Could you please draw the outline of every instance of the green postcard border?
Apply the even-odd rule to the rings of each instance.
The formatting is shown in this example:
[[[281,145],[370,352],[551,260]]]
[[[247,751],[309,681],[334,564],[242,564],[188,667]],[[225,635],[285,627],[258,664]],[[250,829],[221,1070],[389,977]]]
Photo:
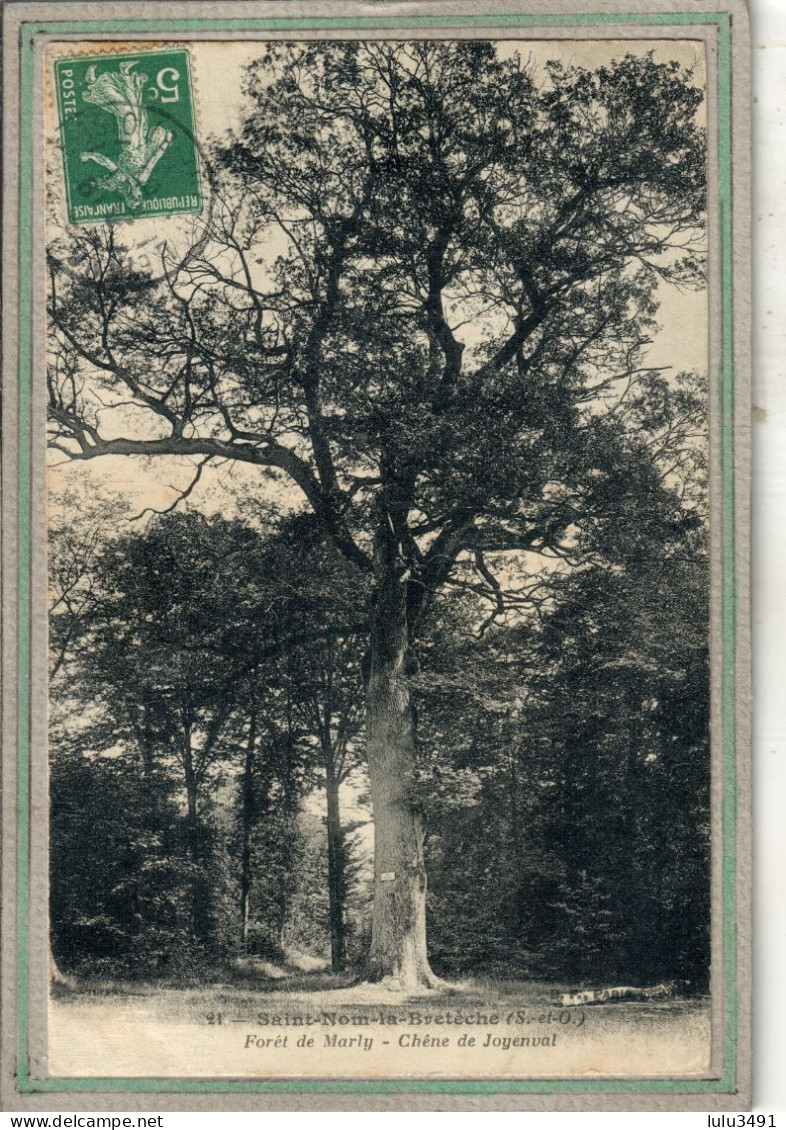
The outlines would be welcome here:
[[[19,382],[18,471],[19,635],[17,676],[18,726],[17,972],[17,1086],[20,1093],[107,1092],[222,1094],[286,1093],[291,1094],[592,1094],[615,1093],[732,1094],[736,1091],[739,1015],[737,980],[736,854],[739,796],[736,771],[735,718],[735,664],[737,621],[737,589],[735,565],[734,383],[731,127],[731,15],[727,12],[590,13],[586,14],[491,13],[480,15],[406,15],[407,27],[548,27],[622,25],[656,26],[715,26],[718,50],[718,123],[722,355],[719,378],[722,479],[721,700],[723,769],[722,830],[722,932],[725,999],[722,1076],[710,1079],[648,1078],[492,1080],[265,1080],[80,1077],[32,1079],[29,1072],[29,938],[30,828],[31,544],[32,454],[31,407],[32,375],[32,242],[34,47],[38,35],[149,32],[327,30],[398,29],[402,18],[380,17],[332,18],[319,17],[236,19],[123,19],[22,24],[20,31],[21,48],[19,254]]]

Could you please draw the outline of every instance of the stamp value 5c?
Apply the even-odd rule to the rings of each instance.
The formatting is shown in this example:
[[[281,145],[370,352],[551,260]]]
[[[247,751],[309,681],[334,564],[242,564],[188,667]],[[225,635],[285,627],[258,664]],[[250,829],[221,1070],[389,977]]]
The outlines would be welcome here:
[[[58,117],[65,181],[68,221],[72,224],[100,223],[154,216],[199,212],[203,205],[189,51],[175,48],[126,54],[109,54],[58,59],[55,64]]]

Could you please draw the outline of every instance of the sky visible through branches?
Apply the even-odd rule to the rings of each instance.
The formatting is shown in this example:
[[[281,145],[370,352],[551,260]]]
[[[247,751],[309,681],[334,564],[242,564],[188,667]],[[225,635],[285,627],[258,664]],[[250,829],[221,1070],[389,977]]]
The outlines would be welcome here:
[[[118,493],[129,499],[133,515],[176,505],[182,493],[193,483],[199,460],[187,458],[106,457],[91,463],[71,462],[52,451],[49,485],[53,494],[85,490],[89,495]],[[247,100],[243,90],[246,67],[265,50],[262,42],[194,41],[190,46],[195,76],[198,130],[205,153],[212,142],[238,127]],[[701,41],[644,39],[629,40],[536,40],[495,42],[499,58],[508,58],[518,53],[540,87],[547,82],[546,62],[557,59],[565,66],[597,67],[625,55],[652,52],[656,64],[672,60],[692,70],[695,86],[704,88],[707,77]],[[707,290],[688,290],[665,284],[658,288],[657,324],[645,363],[672,373],[689,370],[707,376],[708,309]],[[271,475],[262,483],[258,469],[212,461],[189,492],[188,503],[208,513],[233,513],[240,500],[267,495],[274,505],[286,508],[298,505],[299,493],[288,481]],[[117,239],[134,246],[136,258],[157,264],[161,258],[186,245],[198,229],[199,217],[169,217],[115,224]],[[56,205],[50,216],[49,240],[58,236],[63,222],[61,169],[54,164],[48,186]],[[132,415],[114,409],[107,434],[123,434],[133,422]],[[455,315],[455,335],[471,348],[472,325]],[[697,114],[697,124],[705,125],[707,110],[702,103]],[[268,256],[272,260],[279,249],[271,242]]]

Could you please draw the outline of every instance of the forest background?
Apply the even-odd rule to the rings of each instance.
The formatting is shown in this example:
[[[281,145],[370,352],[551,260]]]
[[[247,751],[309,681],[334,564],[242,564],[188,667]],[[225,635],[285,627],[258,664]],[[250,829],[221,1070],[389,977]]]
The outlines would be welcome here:
[[[706,361],[706,299],[696,267],[696,243],[680,265],[662,229],[651,275],[611,260],[574,276],[554,245],[539,248],[538,268],[570,276],[561,307],[551,311],[554,367],[570,344],[570,404],[553,398],[535,407],[539,427],[562,411],[570,432],[564,450],[588,452],[586,437],[602,418],[612,426],[590,453],[603,488],[581,498],[592,521],[575,521],[579,467],[558,469],[572,491],[569,516],[538,488],[559,514],[550,540],[458,545],[449,576],[408,650],[406,676],[417,729],[409,797],[423,820],[431,964],[448,979],[475,972],[580,982],[599,977],[642,983],[676,976],[703,986],[708,975],[709,829],[705,371],[689,372],[696,353]],[[332,968],[351,977],[368,959],[374,882],[363,662],[368,646],[369,578],[284,489],[274,471],[216,471],[191,458],[172,513],[138,516],[117,491],[97,491],[84,461],[58,466],[52,477],[51,544],[53,949],[63,970],[81,975],[214,980],[248,961]],[[160,342],[161,308],[179,311],[177,285],[139,286],[139,270],[110,230],[75,237],[85,270],[52,307],[55,443],[70,437],[69,458],[84,452],[75,422],[97,423],[83,399],[97,368],[91,330],[78,329],[87,310],[100,326],[101,286],[124,279],[118,299],[143,327],[133,346],[111,325],[128,357]],[[542,100],[559,87],[570,120],[554,119],[573,142],[583,114],[608,129],[570,64],[550,86],[535,62]],[[648,113],[653,114],[669,65],[640,51],[628,71],[650,82]],[[461,345],[481,358],[501,329],[493,316],[484,342],[478,309]],[[683,135],[699,126],[700,102],[681,78]],[[575,230],[577,245],[598,243],[598,215],[586,213]],[[658,187],[671,208],[691,196],[684,176]],[[486,82],[517,56],[508,47],[483,63]],[[422,331],[448,356],[451,344],[437,318]],[[490,447],[475,478],[512,465]],[[184,329],[167,316],[168,348],[183,349]],[[423,442],[398,413],[402,449]],[[114,373],[109,407],[128,423]],[[528,444],[515,458],[540,458],[530,415]],[[603,278],[604,296],[590,309],[588,279]],[[281,344],[270,335],[256,346],[269,363]],[[701,228],[693,199],[681,235]],[[202,312],[204,335],[222,325],[212,309]],[[228,177],[238,176],[237,150],[225,160]],[[566,320],[580,326],[581,361]],[[359,332],[343,311],[345,341]],[[145,314],[158,318],[155,334],[144,330]],[[610,43],[594,51],[620,58]],[[685,307],[695,329],[685,338]],[[658,47],[671,59],[682,47]]]

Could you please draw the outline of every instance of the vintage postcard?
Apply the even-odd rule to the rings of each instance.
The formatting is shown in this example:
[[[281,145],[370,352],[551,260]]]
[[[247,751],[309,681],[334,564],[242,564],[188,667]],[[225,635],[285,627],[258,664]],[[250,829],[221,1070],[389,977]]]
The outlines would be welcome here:
[[[5,7],[3,1076],[6,1108],[193,1109],[733,1109],[749,1102],[747,410],[748,45],[744,7],[696,2],[281,3],[11,3]]]

